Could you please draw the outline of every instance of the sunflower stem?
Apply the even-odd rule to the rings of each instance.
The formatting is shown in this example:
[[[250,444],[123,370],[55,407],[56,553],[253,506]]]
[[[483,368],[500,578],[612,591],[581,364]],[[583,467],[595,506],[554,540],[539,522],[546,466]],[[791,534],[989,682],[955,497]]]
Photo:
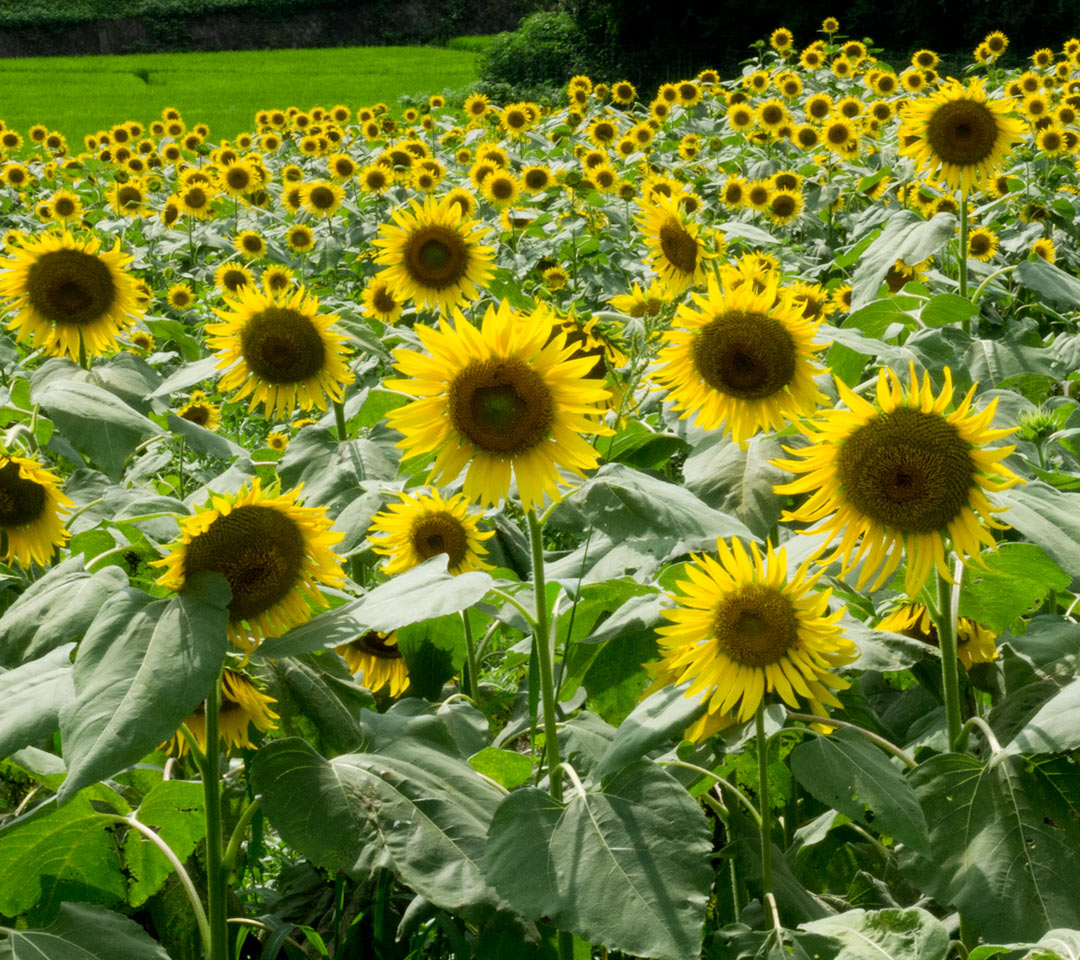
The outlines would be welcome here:
[[[224,854],[223,867],[227,878],[234,874],[241,844],[249,826],[252,820],[261,807],[260,799],[255,799],[250,801],[244,810],[232,833]]]
[[[966,192],[962,192],[960,200],[960,239],[959,262],[959,295],[966,299],[968,295],[968,207]],[[970,318],[966,316],[962,322],[962,329],[965,334],[970,334]]]
[[[547,603],[544,570],[542,528],[534,510],[530,509],[527,514],[531,545],[536,616],[535,640],[541,685],[541,697],[544,716],[545,750],[549,775],[551,796],[557,801],[562,801],[562,785],[553,676],[553,662],[549,614]]]
[[[461,610],[462,620],[466,645],[468,674],[468,688],[469,694],[475,705],[479,705],[479,671],[469,609]]]
[[[755,725],[758,760],[758,801],[760,813],[760,826],[762,873],[762,903],[773,893],[771,824],[771,810],[769,796],[768,763],[768,738],[765,731],[764,714],[765,705],[763,699],[755,715]]]
[[[337,434],[339,442],[344,442],[348,439],[347,432],[344,403],[334,400],[333,405],[335,415]]]
[[[954,585],[938,571],[937,576],[938,597],[936,626],[942,665],[943,694],[945,703],[948,746],[951,751],[960,738],[962,725],[957,648],[956,619],[952,601]]]
[[[219,722],[222,694],[222,670],[218,671],[206,698],[205,709],[205,755],[203,779],[206,825],[206,847],[208,916],[210,927],[210,948],[208,960],[228,960],[226,919],[227,889],[223,858],[223,835],[220,785]]]
[[[182,436],[179,439],[179,453],[178,476],[178,491],[179,499],[183,500],[185,495],[184,490],[185,485],[184,478],[185,441]]]

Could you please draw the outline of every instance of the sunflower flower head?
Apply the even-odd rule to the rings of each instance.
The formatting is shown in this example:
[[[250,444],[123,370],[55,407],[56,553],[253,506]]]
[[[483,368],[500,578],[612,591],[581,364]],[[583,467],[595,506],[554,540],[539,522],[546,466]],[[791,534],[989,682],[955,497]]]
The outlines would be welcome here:
[[[912,597],[923,587],[933,568],[951,582],[945,547],[946,536],[962,562],[977,561],[981,548],[995,548],[991,529],[1006,529],[993,516],[1002,509],[992,505],[987,495],[1023,482],[1000,462],[1016,448],[987,446],[1011,434],[1014,429],[990,429],[997,401],[974,413],[974,385],[952,413],[947,413],[954,394],[950,369],[946,368],[943,390],[935,398],[928,372],[920,384],[912,363],[907,391],[893,371],[879,371],[875,404],[860,398],[838,379],[835,384],[847,409],[826,411],[820,419],[798,427],[812,442],[808,448],[784,448],[797,459],[773,461],[779,467],[804,476],[774,488],[780,494],[813,494],[804,504],[782,515],[782,520],[817,524],[805,532],[826,535],[820,553],[838,536],[841,542],[824,562],[840,561],[842,576],[862,561],[858,590],[879,570],[871,589],[879,589],[897,568],[906,553],[905,590]]]
[[[56,548],[62,546],[70,536],[59,514],[73,508],[74,504],[60,489],[60,479],[33,459],[0,453],[0,542],[4,546],[0,553],[0,562],[8,564],[15,562],[25,569],[33,562],[43,566],[47,565]]]
[[[708,711],[686,734],[693,739],[702,739],[732,716],[740,723],[752,717],[768,693],[775,693],[791,708],[799,710],[801,697],[816,716],[827,717],[825,706],[841,706],[832,691],[847,688],[848,682],[830,671],[856,659],[856,648],[837,623],[844,611],[827,612],[831,590],[815,591],[820,573],[810,574],[808,561],[789,576],[786,552],[768,546],[764,558],[754,543],[749,552],[736,537],[728,545],[722,538],[717,540],[717,556],[697,555],[683,568],[688,579],[676,582],[679,592],[670,596],[677,606],[662,611],[669,623],[657,628],[661,660],[652,670],[658,682],[647,693],[663,685],[689,683],[686,696],[705,695]]]
[[[325,606],[318,584],[340,587],[345,580],[338,555],[332,549],[345,535],[330,529],[332,522],[324,508],[298,505],[299,487],[281,495],[263,490],[258,478],[235,494],[214,496],[192,516],[179,519],[181,537],[165,558],[151,565],[165,567],[156,584],[179,592],[193,574],[209,570],[223,575],[231,587],[228,633],[234,645],[250,652],[265,637],[278,636],[311,618],[313,608]]]
[[[397,643],[396,633],[386,633],[370,630],[347,643],[337,646],[335,651],[344,658],[351,673],[359,676],[360,682],[374,692],[387,687],[388,696],[395,698],[405,691],[409,682],[407,666]]]
[[[428,354],[401,348],[394,352],[397,370],[410,379],[387,380],[386,387],[418,398],[388,414],[389,425],[405,435],[398,445],[409,457],[432,453],[436,454],[429,481],[447,485],[468,466],[463,492],[470,501],[494,504],[507,495],[513,473],[524,510],[540,504],[545,494],[558,499],[561,467],[580,476],[597,466],[598,454],[582,435],[608,433],[599,418],[608,393],[601,382],[587,377],[595,358],[574,356],[576,348],[562,332],[552,337],[553,317],[545,306],[528,316],[517,313],[504,300],[498,309],[490,305],[478,330],[456,310],[453,326],[444,318],[437,329],[418,325],[415,329]]]
[[[957,655],[968,671],[977,663],[993,662],[999,655],[996,644],[996,634],[969,618],[959,617],[957,624]],[[936,628],[925,605],[918,603],[905,603],[894,610],[877,623],[875,629],[898,633],[937,646],[938,637]]]
[[[689,287],[704,283],[706,262],[710,256],[698,236],[698,225],[690,221],[676,199],[654,191],[650,200],[638,200],[642,212],[637,222],[642,231],[649,253],[646,259],[663,281],[671,297],[677,297]]]

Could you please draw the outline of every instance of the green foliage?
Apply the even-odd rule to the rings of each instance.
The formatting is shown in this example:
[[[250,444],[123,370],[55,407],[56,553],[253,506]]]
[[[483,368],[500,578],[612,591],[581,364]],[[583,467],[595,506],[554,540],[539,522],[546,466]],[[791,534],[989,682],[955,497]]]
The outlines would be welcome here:
[[[168,960],[169,955],[134,921],[117,913],[82,903],[65,903],[60,908],[57,918],[44,930],[7,930],[8,939],[0,942],[0,960],[19,960],[26,955],[48,960]]]
[[[590,65],[579,34],[572,18],[565,12],[538,11],[523,19],[517,30],[496,35],[480,54],[477,67],[481,79],[489,83],[503,83],[516,88],[547,84],[559,86],[576,74],[589,72]]]

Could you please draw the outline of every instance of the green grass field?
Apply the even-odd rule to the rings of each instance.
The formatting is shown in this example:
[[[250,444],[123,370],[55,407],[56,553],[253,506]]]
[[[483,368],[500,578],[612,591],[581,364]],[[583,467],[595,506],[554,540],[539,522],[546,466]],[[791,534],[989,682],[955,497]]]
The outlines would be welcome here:
[[[329,49],[0,59],[1,119],[9,126],[24,132],[37,121],[65,134],[74,153],[82,149],[82,136],[128,119],[145,122],[159,117],[163,106],[177,106],[188,124],[207,122],[214,140],[252,129],[254,113],[261,108],[345,104],[354,108],[383,101],[394,107],[400,95],[442,92],[476,80],[473,51],[415,47],[358,47]]]

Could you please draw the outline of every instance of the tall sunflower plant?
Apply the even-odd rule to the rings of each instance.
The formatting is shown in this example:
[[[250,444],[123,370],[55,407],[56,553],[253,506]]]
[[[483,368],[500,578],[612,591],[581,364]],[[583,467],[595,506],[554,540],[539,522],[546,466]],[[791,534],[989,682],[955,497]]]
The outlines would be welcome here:
[[[619,77],[573,75],[555,104],[434,95],[424,104],[261,105],[244,130],[213,130],[173,108],[100,130],[62,131],[0,111],[0,763],[0,955],[231,958],[284,949],[290,956],[730,958],[745,956],[1066,956],[1080,917],[1075,624],[1080,533],[1076,306],[1080,39],[1056,37],[1021,63],[997,30],[974,50],[971,80],[953,80],[929,48],[893,64],[831,16],[812,37],[778,25],[736,78],[709,68],[654,88]]]

